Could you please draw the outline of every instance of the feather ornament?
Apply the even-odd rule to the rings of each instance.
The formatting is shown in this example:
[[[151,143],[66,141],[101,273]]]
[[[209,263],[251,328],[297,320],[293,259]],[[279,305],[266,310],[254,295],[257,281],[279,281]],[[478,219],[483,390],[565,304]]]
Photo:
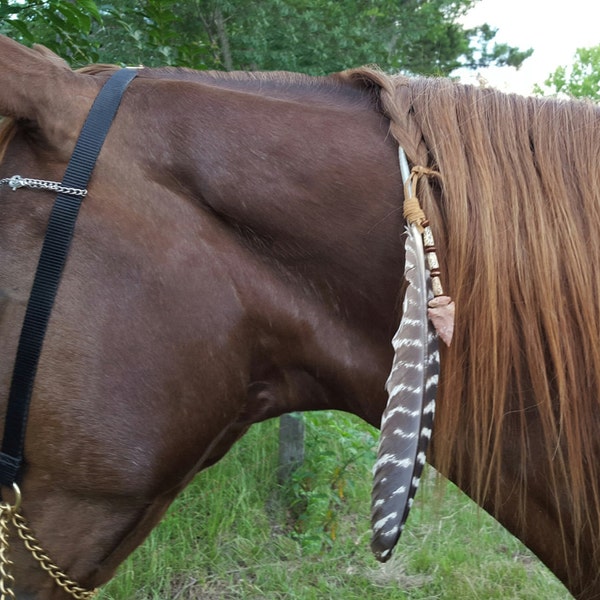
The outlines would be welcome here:
[[[403,305],[403,314],[398,330],[393,339],[394,356],[391,373],[386,384],[388,403],[383,414],[377,460],[373,470],[374,478],[372,497],[372,550],[377,559],[383,562],[389,559],[403,529],[415,496],[426,460],[426,451],[432,433],[439,369],[438,335],[429,317],[428,301],[433,298],[432,282],[427,271],[421,227],[408,221],[405,247],[405,267],[404,274],[407,284]],[[400,147],[400,159],[402,174],[406,184],[406,197],[412,198],[408,163]]]

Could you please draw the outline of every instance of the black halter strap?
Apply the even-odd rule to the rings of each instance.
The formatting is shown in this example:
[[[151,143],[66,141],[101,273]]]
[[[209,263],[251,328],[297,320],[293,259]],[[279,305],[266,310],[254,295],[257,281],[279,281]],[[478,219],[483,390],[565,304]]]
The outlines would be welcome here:
[[[49,220],[23,323],[17,350],[5,421],[4,435],[0,452],[0,484],[11,487],[22,475],[25,436],[29,407],[37,368],[48,323],[72,239],[82,197],[58,193]],[[81,131],[61,184],[66,188],[86,189],[102,146],[126,88],[138,72],[133,69],[122,69],[115,72],[103,87],[94,102]]]

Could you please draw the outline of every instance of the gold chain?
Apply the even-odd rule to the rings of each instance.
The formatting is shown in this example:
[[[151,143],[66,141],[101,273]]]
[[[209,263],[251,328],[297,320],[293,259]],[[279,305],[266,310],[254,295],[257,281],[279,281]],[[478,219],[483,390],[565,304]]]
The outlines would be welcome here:
[[[0,600],[5,600],[10,599],[15,600],[15,595],[12,589],[14,582],[14,578],[10,572],[12,563],[8,556],[9,542],[9,525],[12,514],[12,506],[5,502],[0,503]]]
[[[14,578],[10,572],[12,562],[7,556],[9,548],[9,524],[12,523],[16,529],[19,536],[23,541],[25,546],[40,565],[43,570],[54,580],[57,585],[77,600],[91,600],[96,596],[97,590],[88,590],[80,586],[66,575],[48,556],[44,551],[28,526],[24,517],[20,514],[21,494],[17,485],[13,484],[16,499],[14,505],[4,502],[0,503],[0,600],[15,600],[15,595],[12,589],[14,582]]]

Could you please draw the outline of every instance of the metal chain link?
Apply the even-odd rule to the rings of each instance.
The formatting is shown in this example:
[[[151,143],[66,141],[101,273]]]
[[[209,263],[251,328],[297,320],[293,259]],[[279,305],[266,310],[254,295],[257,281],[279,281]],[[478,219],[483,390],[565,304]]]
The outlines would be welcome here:
[[[28,526],[25,519],[19,512],[15,512],[12,518],[12,522],[16,528],[19,536],[23,541],[26,547],[37,561],[45,572],[46,571],[56,584],[77,600],[90,600],[96,596],[98,590],[88,590],[80,586],[66,575],[48,556],[44,551]]]
[[[14,505],[4,502],[0,503],[0,600],[17,600],[12,589],[14,585],[14,578],[9,570],[13,562],[8,558],[9,542],[9,524],[12,523],[15,527],[19,536],[23,541],[25,546],[42,568],[55,582],[58,586],[77,600],[91,600],[97,595],[97,590],[88,590],[80,586],[66,575],[46,554],[28,526],[25,519],[20,513],[21,494],[17,485],[13,484],[16,499]]]
[[[15,175],[11,177],[0,179],[0,185],[7,185],[14,191],[20,188],[25,187],[32,189],[37,189],[48,190],[69,195],[83,197],[87,195],[87,189],[75,188],[62,186],[60,182],[29,178],[24,178],[19,175]]]
[[[0,600],[7,600],[9,597],[15,600],[15,594],[12,589],[16,579],[11,575],[10,569],[12,562],[8,556],[8,549],[9,545],[8,536],[8,523],[9,519],[6,515],[4,505],[0,509],[2,512],[0,519]]]
[[[9,544],[9,524],[12,514],[12,508],[8,503],[4,502],[0,504],[0,600],[17,600],[13,591],[14,579],[11,573],[11,569],[12,561],[8,558]]]

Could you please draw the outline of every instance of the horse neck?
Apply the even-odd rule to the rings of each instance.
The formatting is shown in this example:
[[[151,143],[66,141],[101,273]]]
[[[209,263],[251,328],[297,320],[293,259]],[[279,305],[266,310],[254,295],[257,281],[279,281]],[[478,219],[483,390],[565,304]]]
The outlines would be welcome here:
[[[314,87],[311,102],[305,102],[306,86],[296,98],[289,92],[262,94],[229,80],[226,87],[198,82],[139,78],[126,99],[137,109],[135,134],[122,140],[135,155],[135,167],[112,162],[111,178],[141,186],[151,182],[161,193],[143,198],[143,210],[162,213],[170,202],[195,212],[199,232],[198,243],[218,255],[252,322],[261,324],[261,336],[269,338],[269,362],[277,361],[272,348],[295,345],[294,362],[328,375],[327,393],[314,393],[309,400],[299,393],[275,410],[330,406],[354,411],[376,425],[384,402],[383,385],[390,360],[390,340],[396,321],[403,252],[401,241],[401,183],[395,159],[395,145],[387,138],[387,123],[372,107],[370,98],[328,83],[320,97]],[[357,384],[359,369],[363,369],[369,385]]]
[[[161,163],[146,161],[148,176],[176,181],[220,227],[228,229],[244,249],[268,261],[299,286],[307,285],[320,299],[353,317],[368,314],[373,326],[388,335],[396,317],[394,305],[398,291],[402,251],[399,241],[401,188],[392,143],[386,140],[387,124],[365,98],[358,104],[354,95],[351,102],[341,91],[338,103],[332,100],[330,91],[320,103],[314,100],[310,103],[251,93],[243,85],[239,91],[209,85],[168,85],[180,89],[171,95],[188,108],[175,107],[174,114],[163,119],[160,135],[171,129],[168,139],[170,152],[165,172],[164,152],[157,156]]]

